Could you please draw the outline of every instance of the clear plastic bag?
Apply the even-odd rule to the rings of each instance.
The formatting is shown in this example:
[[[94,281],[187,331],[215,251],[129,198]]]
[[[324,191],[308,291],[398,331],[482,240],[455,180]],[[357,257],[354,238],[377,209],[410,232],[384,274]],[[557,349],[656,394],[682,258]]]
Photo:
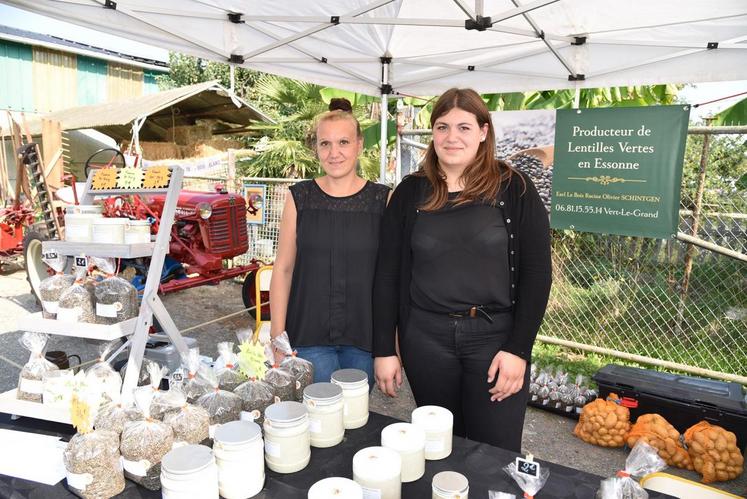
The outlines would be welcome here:
[[[56,370],[46,371],[43,375],[43,388],[42,401],[45,406],[49,406],[59,410],[69,411],[74,387],[74,375],[72,370],[66,369],[64,370]]]
[[[121,399],[122,379],[120,374],[112,368],[107,359],[121,344],[121,340],[119,339],[102,344],[99,349],[99,360],[85,371],[89,385],[97,388],[101,396],[103,402],[117,402]]]
[[[95,323],[95,312],[93,291],[91,286],[87,284],[87,265],[74,266],[75,283],[63,292],[58,301],[57,319],[66,322],[73,322]],[[85,261],[85,257],[75,257],[76,262],[81,259]]]
[[[657,449],[640,440],[632,449],[625,462],[625,469],[618,472],[616,477],[609,478],[601,481],[599,490],[597,494],[597,499],[648,499],[648,494],[633,477],[641,477],[664,469],[668,466],[659,455]]]
[[[93,264],[106,275],[104,279],[96,283],[94,288],[95,304],[95,322],[101,324],[114,324],[137,316],[139,311],[137,291],[133,285],[126,280],[116,276],[116,269],[115,260],[111,258],[104,258],[92,257]]]
[[[179,386],[172,386],[169,391],[170,395],[168,402],[174,404],[174,410],[170,410],[165,413],[164,422],[172,427],[174,434],[175,443],[196,444],[200,444],[206,442],[209,438],[209,432],[210,420],[209,415],[203,407],[198,406],[187,403],[186,397]]]
[[[217,345],[218,357],[214,364],[214,370],[218,378],[220,389],[233,392],[238,386],[247,379],[239,372],[238,358],[237,354],[233,352],[234,342],[219,342]]]
[[[287,332],[283,332],[270,341],[277,351],[282,352],[285,356],[279,367],[289,370],[295,381],[294,388],[294,396],[296,401],[303,402],[303,390],[309,385],[313,383],[314,368],[312,363],[307,360],[297,357],[296,353],[291,347]]]
[[[264,380],[271,386],[276,397],[281,401],[291,401],[295,400],[295,381],[293,376],[288,369],[280,367],[276,364],[266,372]]]
[[[161,390],[160,387],[162,380],[168,373],[167,369],[152,361],[145,361],[146,365],[146,369],[149,375],[149,381],[150,387],[153,392],[153,397],[150,408],[150,417],[156,420],[162,421],[167,413],[172,412],[176,412],[182,403],[184,397],[182,392],[178,390]]]
[[[102,405],[94,422],[94,427],[98,430],[107,430],[116,433],[117,437],[120,437],[127,422],[134,421],[141,421],[145,419],[143,414],[140,410],[133,406],[126,406],[119,402],[110,402]]]
[[[121,438],[121,446],[122,462],[126,477],[150,490],[157,490],[161,488],[160,477],[162,457],[173,447],[174,433],[171,426],[151,418],[150,410],[152,401],[155,394],[151,386],[136,388],[134,395],[136,405],[146,418],[141,421],[130,421],[125,423]]]
[[[116,433],[105,430],[93,430],[93,421],[97,418],[99,405],[99,394],[94,390],[88,390],[83,372],[76,374],[76,380],[80,381],[71,400],[71,408],[72,422],[78,433],[71,439],[63,453],[63,461],[66,471],[67,482],[70,490],[79,497],[94,499],[113,497],[124,489],[125,485],[119,449],[119,437]]]
[[[39,286],[39,296],[42,303],[44,318],[55,319],[57,315],[58,305],[59,299],[63,292],[73,285],[75,277],[71,275],[65,275],[64,270],[67,263],[67,257],[53,252],[43,254],[43,260],[55,273],[55,274],[42,280]]]
[[[525,498],[530,499],[540,491],[549,477],[549,471],[546,467],[541,466],[538,476],[533,476],[517,471],[516,462],[512,462],[508,465],[503,467],[503,470],[510,476],[511,476],[524,493]]]
[[[48,339],[48,335],[42,333],[30,332],[26,332],[20,337],[19,341],[23,347],[27,349],[30,353],[29,361],[24,365],[20,373],[16,399],[42,403],[42,400],[44,375],[50,371],[58,370],[57,366],[46,359],[44,355]]]
[[[233,393],[220,389],[217,376],[212,370],[207,370],[205,374],[208,382],[212,388],[209,392],[203,395],[197,400],[197,404],[205,409],[209,413],[211,429],[210,436],[211,439],[216,425],[238,420],[242,409],[243,401],[239,396]]]
[[[78,433],[72,437],[63,454],[63,460],[66,471],[68,487],[76,496],[86,499],[110,498],[122,492],[125,487],[125,480],[121,465],[119,447],[119,438],[116,433],[105,430],[95,430],[88,433]]]
[[[516,499],[516,496],[513,494],[497,491],[490,490],[489,493],[489,499]]]
[[[264,413],[267,407],[280,400],[275,395],[272,386],[268,383],[253,377],[237,387],[234,393],[241,397],[243,403],[242,410],[251,414],[255,423],[261,425],[264,420]]]
[[[207,379],[206,374],[210,369],[201,362],[198,348],[191,348],[186,357],[182,359],[183,364],[184,378],[182,382],[182,390],[186,397],[188,403],[194,403],[202,396],[211,391],[211,386]]]

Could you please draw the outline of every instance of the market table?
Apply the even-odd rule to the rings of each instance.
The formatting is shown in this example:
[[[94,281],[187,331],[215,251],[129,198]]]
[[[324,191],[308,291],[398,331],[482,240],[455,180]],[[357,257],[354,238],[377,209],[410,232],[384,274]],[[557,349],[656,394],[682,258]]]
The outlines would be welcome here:
[[[522,492],[509,476],[502,470],[503,466],[514,460],[517,454],[503,449],[454,436],[452,454],[444,460],[426,462],[425,476],[415,482],[402,484],[402,499],[431,498],[431,481],[434,474],[447,470],[460,472],[468,478],[471,498],[487,498],[489,490],[509,492],[521,498]],[[357,451],[366,447],[380,445],[380,431],[386,426],[399,420],[372,412],[368,422],[363,428],[346,431],[345,439],[337,446],[325,449],[312,448],[311,462],[304,470],[291,474],[280,474],[267,470],[265,487],[256,499],[305,499],[312,484],[325,477],[334,476],[352,477],[352,458]],[[540,461],[542,465],[550,470],[549,480],[537,497],[565,499],[578,498],[594,499],[601,477],[588,473],[548,462]],[[51,499],[76,497],[65,488],[64,480],[53,487],[0,474],[0,498],[21,499]],[[0,415],[0,428],[62,436],[67,440],[71,435],[71,426],[24,418],[12,422],[8,415]],[[127,498],[161,498],[160,492],[149,491],[127,480],[124,492],[116,497]],[[655,499],[670,497],[662,494],[650,493],[650,498]]]

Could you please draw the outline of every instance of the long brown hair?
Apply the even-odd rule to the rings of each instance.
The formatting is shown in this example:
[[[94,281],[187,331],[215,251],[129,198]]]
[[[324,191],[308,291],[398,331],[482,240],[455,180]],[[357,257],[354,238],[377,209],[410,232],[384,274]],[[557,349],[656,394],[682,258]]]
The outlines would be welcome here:
[[[494,203],[503,182],[510,180],[514,170],[505,162],[495,158],[495,135],[489,111],[479,94],[471,89],[452,88],[443,93],[434,106],[430,119],[432,129],[437,119],[456,108],[466,111],[474,115],[480,128],[487,124],[488,128],[485,140],[480,143],[475,158],[465,169],[461,176],[464,188],[454,201],[454,205],[478,201]],[[429,180],[433,192],[420,208],[426,211],[438,210],[443,207],[448,199],[448,187],[439,164],[433,141],[430,142],[420,169],[416,174],[424,176]]]

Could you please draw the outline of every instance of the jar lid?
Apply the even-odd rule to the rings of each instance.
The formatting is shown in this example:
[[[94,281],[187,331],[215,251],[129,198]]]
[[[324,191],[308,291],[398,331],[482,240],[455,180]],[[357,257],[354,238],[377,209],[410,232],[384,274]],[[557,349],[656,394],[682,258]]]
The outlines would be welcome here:
[[[425,430],[422,427],[408,423],[393,423],[384,428],[381,433],[381,443],[383,447],[389,448],[401,452],[409,452],[424,449],[426,440]]]
[[[354,481],[347,478],[339,477],[328,477],[314,483],[308,491],[308,497],[311,499],[326,499],[330,498],[351,499],[363,499],[363,490],[361,486]]]
[[[354,474],[364,478],[369,478],[373,476],[377,478],[387,478],[397,476],[401,476],[401,457],[399,453],[391,449],[378,446],[361,449],[353,456],[353,470]]]
[[[348,387],[350,388],[369,383],[367,375],[364,371],[358,369],[354,369],[341,369],[333,372],[331,376],[331,382],[338,384],[343,387]]]
[[[453,493],[466,494],[469,489],[469,484],[467,478],[463,475],[457,472],[449,471],[442,471],[433,476],[432,487],[440,492],[447,493]]]
[[[149,221],[145,220],[129,220],[127,225],[134,226],[149,226],[151,225]]]
[[[211,449],[203,445],[195,445],[194,444],[175,448],[169,451],[163,458],[161,462],[162,466],[162,470],[170,474],[181,475],[195,473],[200,471],[211,465],[214,461],[213,453]]]
[[[256,440],[261,437],[261,429],[256,423],[248,421],[234,421],[219,425],[215,431],[214,438],[215,442],[227,446],[240,446]]]
[[[430,405],[416,408],[411,415],[412,423],[422,427],[427,431],[443,431],[453,427],[453,414],[447,409],[442,407]]]
[[[94,225],[123,225],[127,224],[130,220],[126,218],[105,218],[96,218],[93,222]]]
[[[100,213],[104,210],[102,205],[65,205],[65,214],[87,214]]]
[[[265,422],[272,421],[272,423],[293,423],[306,418],[308,413],[306,407],[301,403],[293,401],[282,401],[271,405],[265,410]]]
[[[309,384],[303,391],[303,398],[305,402],[309,401],[319,405],[330,405],[342,399],[342,388],[335,384],[327,382]]]

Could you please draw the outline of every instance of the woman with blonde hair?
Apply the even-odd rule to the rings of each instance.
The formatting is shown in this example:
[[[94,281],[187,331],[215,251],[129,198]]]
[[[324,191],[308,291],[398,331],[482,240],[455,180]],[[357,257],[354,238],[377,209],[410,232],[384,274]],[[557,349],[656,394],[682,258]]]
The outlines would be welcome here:
[[[291,186],[285,204],[281,222],[277,256],[274,263],[270,289],[271,337],[287,331],[290,341],[300,357],[310,361],[314,366],[314,382],[330,381],[331,372],[343,368],[357,368],[365,371],[373,384],[371,347],[372,339],[372,288],[379,237],[380,223],[390,188],[364,180],[356,172],[358,158],[363,148],[363,140],[359,123],[352,113],[349,102],[342,102],[338,99],[331,104],[331,110],[317,117],[311,138],[324,175],[315,179],[303,181]]]
[[[481,97],[474,90],[453,88],[444,93],[434,105],[431,122],[433,136],[419,171],[405,178],[395,190],[383,217],[374,291],[374,362],[376,381],[383,392],[393,397],[402,381],[401,365],[404,365],[417,405],[439,405],[454,413],[454,434],[519,452],[528,390],[529,365],[533,343],[545,312],[551,283],[550,234],[547,213],[532,182],[505,162],[495,158],[495,137],[490,115]],[[401,358],[397,355],[395,333],[398,333]]]

